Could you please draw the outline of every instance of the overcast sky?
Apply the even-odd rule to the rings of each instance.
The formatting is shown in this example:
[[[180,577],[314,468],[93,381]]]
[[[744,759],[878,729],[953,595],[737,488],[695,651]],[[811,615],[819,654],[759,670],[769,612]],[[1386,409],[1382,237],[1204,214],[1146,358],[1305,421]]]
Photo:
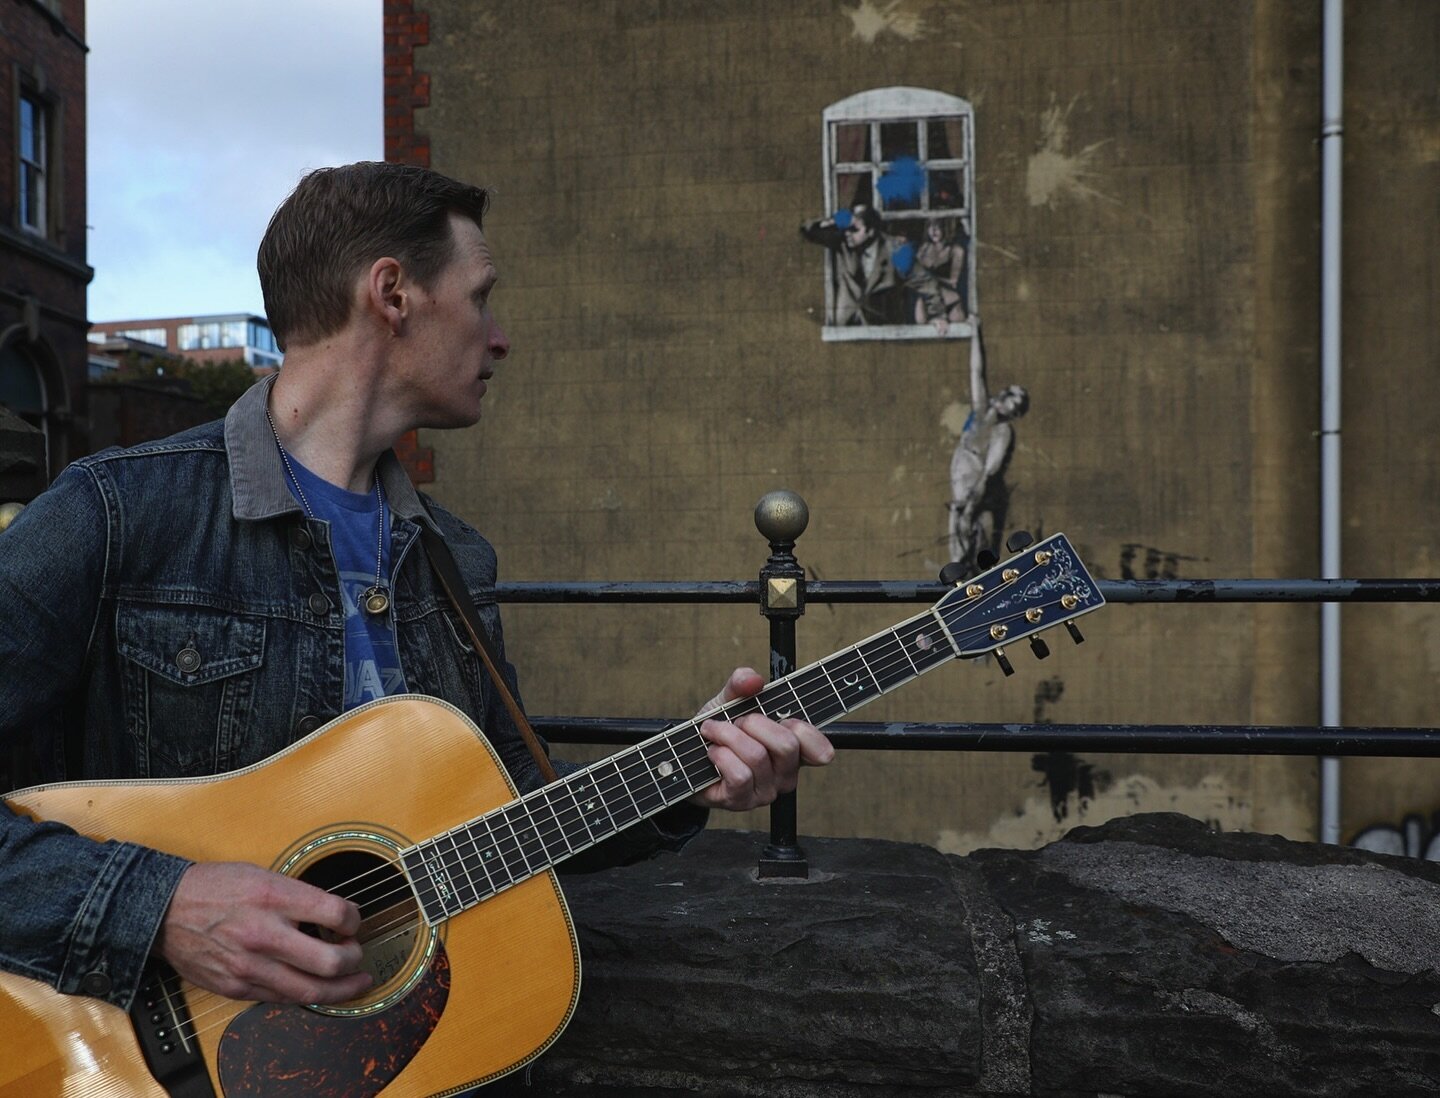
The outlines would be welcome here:
[[[87,4],[88,82],[88,259],[96,273],[88,291],[92,321],[234,312],[264,313],[254,265],[255,249],[270,215],[305,169],[383,156],[381,0],[249,0],[244,4],[216,4],[185,0],[90,0]]]

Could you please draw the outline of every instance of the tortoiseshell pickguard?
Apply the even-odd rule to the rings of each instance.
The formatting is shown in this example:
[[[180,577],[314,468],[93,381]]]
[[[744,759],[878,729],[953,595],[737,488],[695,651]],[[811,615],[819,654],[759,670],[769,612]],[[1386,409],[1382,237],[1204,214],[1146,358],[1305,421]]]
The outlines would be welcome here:
[[[238,1015],[230,1022],[219,1044],[218,1065],[223,1095],[262,1098],[370,1098],[387,1086],[414,1057],[438,1024],[449,994],[450,968],[445,950],[440,945],[427,972],[406,997],[385,1010],[361,1017],[335,1017],[293,1005],[257,1004]]]

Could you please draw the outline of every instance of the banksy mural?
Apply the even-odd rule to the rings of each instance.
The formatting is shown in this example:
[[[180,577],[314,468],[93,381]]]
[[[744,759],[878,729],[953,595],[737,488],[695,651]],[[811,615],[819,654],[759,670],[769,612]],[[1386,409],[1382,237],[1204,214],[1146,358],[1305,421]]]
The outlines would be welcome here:
[[[822,114],[824,197],[829,214],[801,224],[802,239],[824,249],[822,338],[828,341],[871,339],[969,339],[969,412],[957,434],[949,469],[948,522],[944,537],[951,561],[963,563],[966,578],[983,570],[978,558],[987,551],[998,553],[1010,501],[1005,473],[1015,449],[1015,422],[1030,408],[1027,389],[1013,383],[993,394],[977,307],[974,172],[974,111],[968,100],[939,91],[899,86],[864,91],[828,106]]]
[[[973,111],[968,101],[945,93],[910,87],[892,87],[863,92],[831,105],[823,113],[824,192],[827,214],[800,226],[804,239],[825,248],[823,338],[827,340],[944,338],[967,335],[975,304],[974,270]]]
[[[949,536],[950,560],[964,564],[963,579],[984,571],[976,557],[984,550],[999,556],[1009,504],[1009,488],[1004,477],[1015,448],[1015,422],[1029,410],[1029,394],[1023,386],[1012,384],[991,396],[980,317],[971,317],[969,372],[971,407],[954,448],[950,468]]]

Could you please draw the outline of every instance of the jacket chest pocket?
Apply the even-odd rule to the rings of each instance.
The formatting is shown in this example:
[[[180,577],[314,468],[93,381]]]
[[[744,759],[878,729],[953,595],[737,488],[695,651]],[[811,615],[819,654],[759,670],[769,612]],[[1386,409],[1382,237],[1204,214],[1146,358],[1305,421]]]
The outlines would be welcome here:
[[[264,662],[265,622],[203,607],[122,606],[116,614],[117,649],[122,658],[126,728],[133,745],[139,773],[153,778],[206,775],[228,770],[234,763],[246,723],[254,709],[256,682]]]

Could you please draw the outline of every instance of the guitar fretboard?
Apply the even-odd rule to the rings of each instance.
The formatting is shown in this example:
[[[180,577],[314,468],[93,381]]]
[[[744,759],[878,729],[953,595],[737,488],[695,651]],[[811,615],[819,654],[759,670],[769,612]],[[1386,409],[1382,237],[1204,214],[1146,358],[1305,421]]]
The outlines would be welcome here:
[[[427,922],[432,926],[588,848],[719,780],[699,728],[708,719],[732,720],[757,711],[777,720],[799,718],[821,727],[961,654],[945,617],[935,608],[767,685],[759,694],[723,705],[493,811],[402,851],[400,861],[412,884]]]

